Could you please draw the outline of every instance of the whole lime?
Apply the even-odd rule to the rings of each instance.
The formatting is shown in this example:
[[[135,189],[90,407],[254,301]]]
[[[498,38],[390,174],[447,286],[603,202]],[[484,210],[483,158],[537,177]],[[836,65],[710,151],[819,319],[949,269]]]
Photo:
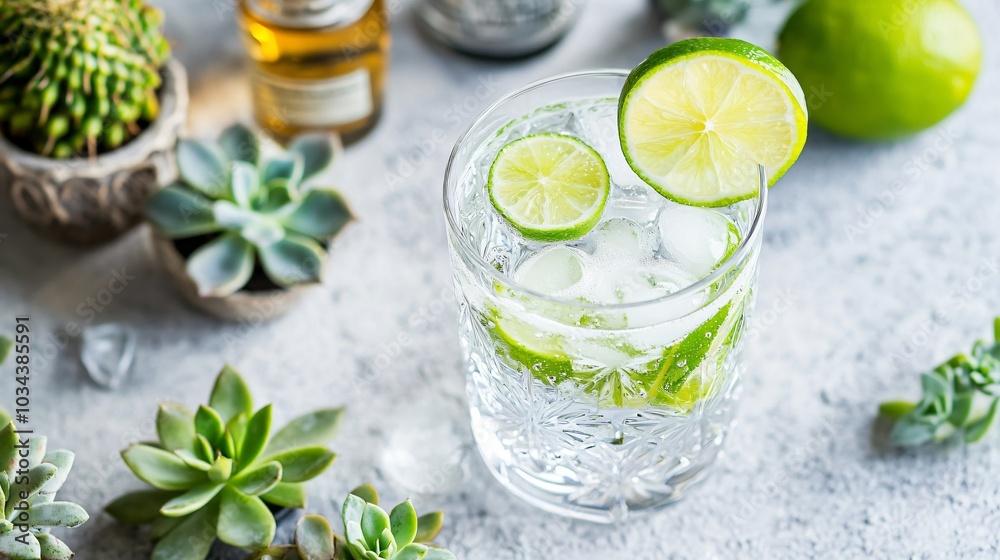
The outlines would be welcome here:
[[[860,139],[888,139],[915,133],[940,121],[961,105],[970,93],[981,64],[981,39],[972,18],[955,0],[807,0],[792,13],[780,34],[779,57],[794,74],[804,89],[812,121],[836,133]]]

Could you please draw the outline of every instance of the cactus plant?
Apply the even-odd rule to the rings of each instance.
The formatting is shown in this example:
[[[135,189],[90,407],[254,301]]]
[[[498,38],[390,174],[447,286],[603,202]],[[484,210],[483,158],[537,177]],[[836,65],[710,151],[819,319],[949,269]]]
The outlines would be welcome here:
[[[0,473],[0,506],[4,514],[0,522],[0,558],[20,560],[68,560],[74,556],[69,547],[49,532],[54,527],[77,527],[90,519],[87,513],[79,504],[55,501],[56,493],[66,481],[75,457],[72,452],[64,450],[46,451],[47,441],[44,436],[31,436],[22,441],[13,424],[9,422],[0,432],[0,461],[5,467]],[[20,454],[26,450],[27,456]]]
[[[243,125],[236,125],[223,132],[217,145],[191,140],[180,140],[177,151],[181,180],[154,194],[147,203],[147,217],[160,233],[172,239],[182,239],[205,235],[205,242],[188,257],[186,265],[187,274],[195,282],[201,297],[222,297],[233,294],[245,286],[259,265],[266,277],[279,289],[301,284],[319,282],[328,244],[352,218],[349,208],[337,190],[318,186],[302,189],[303,183],[326,170],[333,161],[334,147],[330,136],[321,134],[302,135],[292,141],[288,152],[262,160],[259,139]]]
[[[152,555],[153,560],[204,560],[216,538],[232,546],[254,550],[268,548],[277,530],[272,511],[268,506],[300,508],[306,505],[304,483],[326,470],[336,455],[324,446],[335,435],[342,412],[340,408],[319,410],[296,418],[271,438],[271,405],[266,406],[254,412],[250,391],[239,374],[227,366],[217,378],[208,404],[193,412],[178,404],[165,403],[160,406],[156,421],[159,442],[133,444],[121,456],[135,475],[155,488],[125,494],[107,506],[106,511],[122,522],[134,524],[152,524],[152,536],[158,540]]]
[[[24,148],[50,158],[62,159],[86,152],[90,157],[117,148],[139,133],[145,124],[155,119],[159,109],[157,89],[162,81],[158,71],[168,56],[168,44],[160,33],[161,13],[139,0],[6,0],[0,4],[0,29],[7,40],[0,44],[0,131]]]
[[[371,485],[364,485],[351,491],[343,506],[342,517],[348,541],[333,533],[329,523],[320,515],[303,515],[296,527],[294,544],[275,546],[252,554],[248,560],[455,560],[455,556],[448,550],[426,544],[434,538],[440,530],[443,518],[442,512],[434,512],[418,517],[413,507],[408,500],[398,505],[388,514],[378,506],[378,493]]]

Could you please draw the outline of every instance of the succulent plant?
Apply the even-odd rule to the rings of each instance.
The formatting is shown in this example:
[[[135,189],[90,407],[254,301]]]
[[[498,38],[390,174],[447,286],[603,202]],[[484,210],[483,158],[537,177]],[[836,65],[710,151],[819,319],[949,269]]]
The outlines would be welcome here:
[[[442,512],[435,512],[418,517],[409,499],[398,505],[388,514],[378,506],[378,493],[371,485],[364,485],[351,491],[343,507],[343,520],[347,541],[334,533],[324,517],[316,515],[305,515],[297,524],[295,534],[295,544],[275,546],[254,553],[246,560],[455,560],[455,556],[445,549],[425,544],[433,539],[440,531],[443,518]]]
[[[342,412],[341,408],[325,409],[299,416],[270,438],[272,409],[268,405],[254,412],[250,391],[239,374],[227,365],[217,378],[208,404],[193,412],[179,404],[165,403],[160,406],[156,421],[159,443],[137,443],[122,452],[123,459],[135,475],[155,488],[125,494],[107,506],[105,510],[118,520],[133,524],[152,524],[152,537],[158,540],[152,555],[153,560],[204,560],[216,538],[232,546],[253,550],[268,548],[277,528],[270,507],[301,508],[307,503],[304,483],[326,470],[336,455],[324,446],[335,435]]]
[[[73,452],[62,450],[46,451],[47,441],[44,436],[33,436],[21,440],[13,423],[9,422],[0,432],[0,463],[5,467],[0,473],[0,506],[4,514],[0,524],[0,558],[16,560],[67,560],[73,557],[73,552],[61,541],[49,532],[54,527],[78,527],[90,518],[84,509],[76,503],[55,501],[56,493],[66,481],[75,459]],[[27,456],[20,455],[26,448]]]
[[[4,363],[10,352],[13,347],[13,341],[5,336],[0,336],[0,366]]]
[[[173,240],[208,234],[212,238],[194,251],[187,260],[186,271],[198,287],[200,295],[220,297],[232,294],[245,286],[259,264],[265,274],[275,285],[285,288],[304,283],[319,282],[328,244],[353,217],[340,193],[325,187],[302,188],[305,182],[326,170],[333,161],[334,147],[330,136],[322,134],[302,135],[293,140],[287,152],[262,161],[259,139],[243,125],[236,125],[223,132],[217,145],[191,140],[180,140],[177,151],[181,180],[155,193],[147,203],[147,216],[157,230]]]
[[[346,545],[342,547],[346,553],[345,558],[356,560],[455,560],[455,556],[445,549],[425,544],[432,540],[440,530],[443,518],[440,511],[418,517],[411,503],[407,500],[393,508],[388,514],[378,506],[378,494],[369,484],[353,490],[343,504],[342,517],[344,525]]]
[[[101,152],[115,149],[139,133],[145,123],[156,119],[159,108],[156,90],[162,81],[158,71],[167,58],[169,47],[160,33],[161,13],[139,0],[4,0],[0,5],[0,30],[5,40],[0,43],[0,127],[3,133],[23,146],[44,156],[60,159],[86,152],[92,157]]]

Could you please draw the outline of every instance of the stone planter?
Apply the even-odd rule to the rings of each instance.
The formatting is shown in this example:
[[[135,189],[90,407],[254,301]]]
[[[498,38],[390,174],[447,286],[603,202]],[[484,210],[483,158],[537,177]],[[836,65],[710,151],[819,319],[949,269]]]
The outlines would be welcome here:
[[[290,309],[305,295],[314,289],[316,285],[303,285],[288,289],[260,290],[254,291],[242,290],[225,297],[203,297],[199,295],[196,283],[187,275],[185,258],[172,240],[153,231],[151,236],[154,253],[165,269],[168,276],[186,300],[193,306],[202,311],[228,321],[239,322],[258,323],[286,313]]]
[[[163,81],[160,93],[160,113],[157,119],[136,137],[120,148],[94,158],[78,158],[55,160],[24,151],[0,136],[0,186],[8,189],[13,208],[23,220],[42,233],[76,244],[94,244],[109,240],[123,233],[142,220],[144,203],[152,192],[176,178],[176,164],[173,150],[186,117],[188,98],[186,74],[182,65],[171,58],[162,69]]]

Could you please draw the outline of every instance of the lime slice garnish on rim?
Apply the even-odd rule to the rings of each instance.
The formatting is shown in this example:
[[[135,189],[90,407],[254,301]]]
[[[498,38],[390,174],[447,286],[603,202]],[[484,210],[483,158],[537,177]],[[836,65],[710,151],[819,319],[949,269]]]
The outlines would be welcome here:
[[[763,49],[741,40],[722,38],[698,38],[678,42],[656,52],[632,71],[626,82],[619,103],[619,134],[626,160],[636,173],[664,196],[681,203],[699,206],[722,206],[753,197],[759,188],[758,164],[764,166],[771,185],[782,176],[799,155],[806,140],[807,116],[803,91],[789,70]]]
[[[598,223],[610,192],[610,178],[606,165],[597,152],[579,139],[562,134],[545,133],[528,136],[511,142],[501,149],[491,167],[487,187],[492,204],[499,214],[526,238],[542,241],[562,241],[581,237]]]

